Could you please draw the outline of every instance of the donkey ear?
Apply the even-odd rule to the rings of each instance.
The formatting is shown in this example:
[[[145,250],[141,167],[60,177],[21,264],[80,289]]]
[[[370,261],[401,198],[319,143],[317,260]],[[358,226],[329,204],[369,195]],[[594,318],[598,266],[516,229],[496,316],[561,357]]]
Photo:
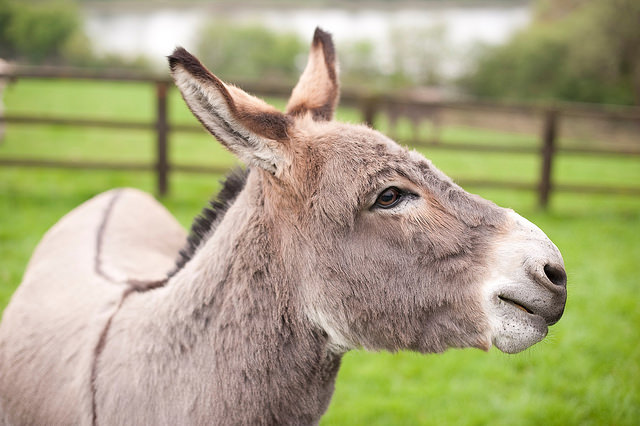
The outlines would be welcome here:
[[[315,121],[331,121],[339,96],[339,87],[336,57],[331,35],[316,27],[307,65],[293,91],[286,108],[286,113],[293,116],[303,115],[310,111]]]
[[[172,76],[190,110],[208,131],[218,140],[247,164],[256,165],[274,174],[281,170],[287,160],[286,149],[288,145],[288,129],[291,119],[261,100],[250,95],[236,87],[226,85],[208,70],[192,55],[183,48],[178,48],[168,58]]]

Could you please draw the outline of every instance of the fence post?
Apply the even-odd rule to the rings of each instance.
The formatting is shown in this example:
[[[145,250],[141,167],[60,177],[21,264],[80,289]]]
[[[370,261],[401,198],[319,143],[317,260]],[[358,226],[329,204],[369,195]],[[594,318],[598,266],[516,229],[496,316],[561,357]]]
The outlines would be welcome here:
[[[168,191],[168,174],[169,170],[168,157],[168,131],[167,108],[167,89],[168,87],[166,82],[158,81],[156,85],[157,110],[156,123],[157,147],[156,156],[157,191],[160,196],[165,195]]]
[[[542,144],[541,153],[542,159],[542,163],[539,187],[539,206],[545,210],[548,206],[549,200],[552,189],[552,182],[551,178],[552,172],[552,164],[555,151],[555,147],[557,132],[558,111],[554,109],[550,109],[545,112],[543,125]]]
[[[367,96],[362,100],[361,105],[363,116],[363,120],[365,124],[372,128],[374,127],[375,120],[377,113],[378,105],[378,101],[377,97],[373,96]]]

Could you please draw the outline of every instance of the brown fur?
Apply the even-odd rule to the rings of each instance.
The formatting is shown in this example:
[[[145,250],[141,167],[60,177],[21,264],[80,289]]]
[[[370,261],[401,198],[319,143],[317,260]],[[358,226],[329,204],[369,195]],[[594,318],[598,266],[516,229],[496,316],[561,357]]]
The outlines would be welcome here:
[[[172,74],[192,112],[226,147],[252,166],[245,183],[230,195],[221,215],[211,219],[196,244],[175,270],[174,261],[187,239],[172,217],[152,199],[136,190],[120,190],[101,195],[72,211],[49,231],[38,247],[0,325],[0,420],[5,424],[155,424],[316,424],[329,405],[342,354],[353,348],[439,352],[452,347],[476,347],[486,350],[494,343],[507,352],[519,351],[543,338],[547,327],[561,317],[566,297],[566,280],[559,251],[537,228],[512,213],[461,189],[420,155],[401,147],[373,129],[329,121],[337,100],[337,73],[331,37],[318,29],[313,42],[309,63],[284,114],[218,80],[187,52],[179,48],[170,58]],[[390,186],[401,189],[400,203],[384,209],[375,200]]]
[[[287,136],[287,128],[290,121],[275,109],[262,101],[249,95],[236,87],[226,85],[214,75],[207,70],[198,60],[182,48],[177,48],[172,55],[168,58],[171,71],[180,64],[184,68],[205,87],[211,86],[221,94],[234,116],[252,131],[258,134],[274,140],[285,140]],[[203,125],[209,129],[206,123],[200,120]]]
[[[323,121],[331,120],[339,97],[339,84],[337,76],[337,68],[335,51],[329,34],[317,28],[314,35],[307,67],[303,73],[298,84],[294,89],[286,108],[287,115],[300,116],[310,112],[314,120]]]

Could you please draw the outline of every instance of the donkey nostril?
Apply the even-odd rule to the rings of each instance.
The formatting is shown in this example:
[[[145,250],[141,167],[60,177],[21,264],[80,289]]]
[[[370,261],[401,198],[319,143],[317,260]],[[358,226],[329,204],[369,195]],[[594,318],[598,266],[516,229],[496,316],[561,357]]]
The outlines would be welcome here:
[[[544,270],[545,274],[550,281],[554,284],[558,286],[566,286],[567,282],[567,277],[564,269],[560,267],[555,267],[548,264],[544,266]]]

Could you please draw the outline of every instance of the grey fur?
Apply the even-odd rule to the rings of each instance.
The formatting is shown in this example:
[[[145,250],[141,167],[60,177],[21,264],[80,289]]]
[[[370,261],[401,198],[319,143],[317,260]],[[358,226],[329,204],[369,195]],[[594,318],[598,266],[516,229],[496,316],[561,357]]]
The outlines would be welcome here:
[[[545,336],[546,326],[558,320],[564,306],[566,288],[549,282],[542,271],[551,264],[556,275],[563,273],[560,252],[538,231],[513,219],[510,212],[462,190],[424,158],[366,127],[329,122],[336,94],[313,93],[305,100],[311,76],[335,76],[336,68],[328,72],[308,67],[295,94],[294,113],[281,119],[257,100],[222,84],[184,50],[170,60],[174,78],[205,127],[216,129],[226,146],[257,167],[252,168],[243,187],[182,267],[165,279],[187,237],[174,220],[156,201],[139,191],[126,189],[100,195],[69,213],[47,233],[36,250],[0,324],[0,410],[5,424],[154,424],[316,424],[328,407],[343,353],[358,346],[373,350],[440,352],[452,347],[476,347],[488,350],[494,340],[508,351],[520,350]],[[327,33],[317,32],[321,38],[311,47],[317,66],[335,67],[335,61],[316,59],[334,51]],[[375,203],[379,194],[389,187],[399,187],[406,194],[394,208],[386,209]],[[498,269],[518,268],[518,283],[511,283],[506,293],[491,283]],[[522,270],[520,260],[506,262],[499,252],[511,243],[522,249],[529,269]],[[524,313],[515,308],[531,300],[534,312]],[[516,335],[507,332],[521,324],[531,327]],[[497,318],[512,328],[502,332],[493,322]],[[334,80],[323,85],[337,91]]]

